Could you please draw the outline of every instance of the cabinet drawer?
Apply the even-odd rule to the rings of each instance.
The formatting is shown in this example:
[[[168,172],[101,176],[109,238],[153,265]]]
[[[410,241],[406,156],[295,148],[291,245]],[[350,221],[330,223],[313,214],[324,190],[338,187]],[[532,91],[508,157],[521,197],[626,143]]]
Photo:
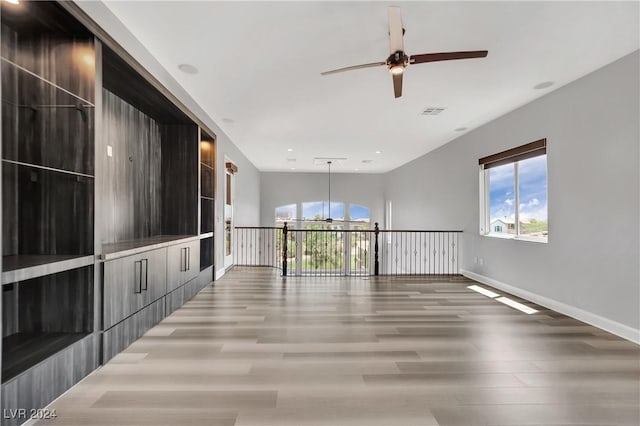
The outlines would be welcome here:
[[[113,327],[103,333],[103,362],[105,363],[140,337],[152,327],[164,318],[164,299],[160,299]]]
[[[107,329],[123,319],[140,310],[144,305],[144,300],[145,296],[142,289],[143,279],[142,275],[143,267],[140,256],[128,256],[128,257],[106,262],[103,264],[103,284],[104,288],[103,295],[103,329]]]
[[[187,243],[168,247],[167,256],[167,292],[172,291],[198,275],[199,271],[200,256],[199,255],[200,245],[198,240]]]
[[[185,272],[185,277],[183,281],[185,283],[191,280],[199,275],[200,271],[200,242],[201,241],[197,240],[190,243],[187,247],[187,254],[186,254],[188,258],[187,263],[187,268]]]
[[[107,329],[133,314],[152,302],[162,297],[166,292],[166,249],[162,248],[147,252],[110,261],[104,263],[103,282],[104,286],[103,299],[103,329]]]
[[[166,271],[167,249],[163,248],[143,253],[140,256],[143,263],[143,289],[145,305],[157,300],[166,294]]]

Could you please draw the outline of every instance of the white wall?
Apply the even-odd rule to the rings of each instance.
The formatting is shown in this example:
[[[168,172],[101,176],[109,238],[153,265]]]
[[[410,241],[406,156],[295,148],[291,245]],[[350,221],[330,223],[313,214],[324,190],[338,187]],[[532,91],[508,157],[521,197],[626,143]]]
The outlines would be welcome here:
[[[412,228],[459,228],[465,231],[463,268],[473,277],[514,292],[635,340],[640,337],[640,237],[640,203],[639,56],[637,51],[467,134],[435,151],[387,174],[386,198],[393,201],[393,227]],[[548,244],[500,239],[479,235],[479,187],[478,158],[546,137],[548,148],[548,210],[550,231]],[[484,265],[473,263],[474,257],[483,258]]]
[[[260,217],[260,173],[253,165],[236,147],[229,138],[186,91],[101,1],[75,1],[78,5],[134,58],[143,66],[162,84],[214,132],[217,136],[216,205],[216,216],[215,239],[216,253],[215,266],[219,272],[223,266],[224,243],[223,238],[223,223],[224,165],[225,157],[230,158],[238,166],[239,170],[236,179],[235,203],[234,218],[237,224],[256,224]]]
[[[276,172],[262,172],[261,177],[261,226],[273,226],[276,207],[298,202],[317,201],[326,201],[328,197],[328,173],[298,173]],[[356,174],[332,173],[331,180],[331,201],[363,205],[370,208],[371,222],[380,222],[381,226],[384,222],[384,197],[383,193],[384,181],[384,174]]]

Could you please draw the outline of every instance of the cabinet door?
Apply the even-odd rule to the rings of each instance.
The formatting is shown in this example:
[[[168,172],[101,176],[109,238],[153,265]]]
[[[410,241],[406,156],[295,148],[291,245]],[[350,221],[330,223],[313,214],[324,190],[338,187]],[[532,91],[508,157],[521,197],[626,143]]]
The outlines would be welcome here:
[[[200,272],[200,244],[199,239],[190,243],[186,247],[186,260],[185,277],[184,282],[187,282],[198,276]]]
[[[103,278],[104,290],[103,329],[107,329],[140,309],[144,306],[144,297],[142,288],[143,274],[143,263],[140,256],[130,256],[120,259],[104,262],[104,274]]]
[[[142,285],[145,304],[148,304],[157,300],[166,294],[166,265],[167,249],[163,248],[141,254],[142,266],[143,267],[142,276],[143,281]]]
[[[175,245],[167,248],[166,274],[167,284],[167,293],[177,288],[185,282],[185,276],[184,272],[186,268],[186,255],[187,251],[185,245]]]

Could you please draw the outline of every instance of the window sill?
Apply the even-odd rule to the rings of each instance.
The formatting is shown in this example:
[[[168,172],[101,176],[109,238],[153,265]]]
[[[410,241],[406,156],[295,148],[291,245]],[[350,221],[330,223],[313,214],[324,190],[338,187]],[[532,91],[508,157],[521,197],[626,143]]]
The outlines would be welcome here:
[[[523,235],[517,236],[509,234],[499,234],[492,233],[488,234],[480,234],[485,237],[490,237],[500,239],[531,242],[541,243],[548,244],[548,238],[540,237],[535,237]]]

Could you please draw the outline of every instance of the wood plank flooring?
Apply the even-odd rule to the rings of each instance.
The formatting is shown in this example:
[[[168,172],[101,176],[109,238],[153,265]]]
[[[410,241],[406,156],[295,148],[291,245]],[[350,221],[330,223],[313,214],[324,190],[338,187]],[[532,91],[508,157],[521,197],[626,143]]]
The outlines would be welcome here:
[[[87,425],[220,425],[251,426],[363,425],[367,426],[420,425],[462,426],[467,425],[640,425],[640,348],[611,334],[516,298],[541,312],[529,316],[465,288],[472,282],[465,279],[384,278],[367,280],[343,278],[279,278],[272,269],[236,268],[197,296],[53,404],[59,417],[36,424]]]

